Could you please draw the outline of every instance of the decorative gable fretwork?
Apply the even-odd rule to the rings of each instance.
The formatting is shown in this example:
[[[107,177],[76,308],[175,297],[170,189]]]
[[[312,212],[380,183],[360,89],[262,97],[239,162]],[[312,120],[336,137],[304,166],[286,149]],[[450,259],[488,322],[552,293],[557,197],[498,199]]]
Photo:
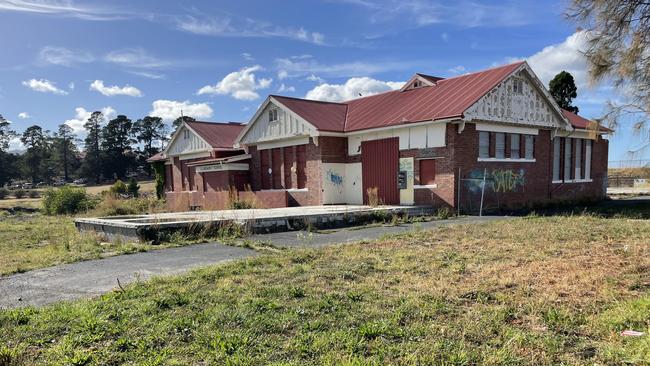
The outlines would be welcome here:
[[[240,141],[241,144],[254,144],[260,142],[305,136],[313,136],[317,135],[315,128],[287,109],[269,102],[254,121],[248,122],[252,124]]]
[[[210,151],[211,147],[205,141],[192,131],[185,126],[182,126],[176,133],[176,135],[171,144],[167,150],[167,155],[173,156],[197,153],[201,152]]]
[[[564,126],[565,122],[559,117],[555,107],[550,103],[545,95],[539,91],[527,71],[523,69],[505,80],[465,111],[464,115],[466,120],[489,121],[512,123],[546,127],[550,128]]]

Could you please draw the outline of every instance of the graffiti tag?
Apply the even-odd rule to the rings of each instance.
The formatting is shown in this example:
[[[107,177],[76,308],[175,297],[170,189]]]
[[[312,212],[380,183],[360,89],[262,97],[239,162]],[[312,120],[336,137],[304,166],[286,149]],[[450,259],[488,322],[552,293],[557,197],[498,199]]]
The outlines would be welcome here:
[[[493,187],[494,192],[511,192],[516,191],[518,187],[523,187],[525,183],[524,173],[522,169],[518,174],[510,170],[503,170],[499,169],[491,172]]]
[[[336,172],[335,172],[330,169],[330,170],[327,171],[327,175],[328,179],[333,185],[338,186],[342,186],[343,184],[343,177]]]

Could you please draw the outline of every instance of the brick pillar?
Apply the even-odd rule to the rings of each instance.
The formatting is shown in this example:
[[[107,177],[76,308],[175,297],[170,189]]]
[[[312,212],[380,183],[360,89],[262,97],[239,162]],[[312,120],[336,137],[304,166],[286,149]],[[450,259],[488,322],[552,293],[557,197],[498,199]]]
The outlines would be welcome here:
[[[173,160],[173,166],[172,170],[173,178],[173,186],[174,192],[181,192],[183,187],[182,180],[183,180],[182,173],[182,168],[181,163],[178,157],[174,157]]]

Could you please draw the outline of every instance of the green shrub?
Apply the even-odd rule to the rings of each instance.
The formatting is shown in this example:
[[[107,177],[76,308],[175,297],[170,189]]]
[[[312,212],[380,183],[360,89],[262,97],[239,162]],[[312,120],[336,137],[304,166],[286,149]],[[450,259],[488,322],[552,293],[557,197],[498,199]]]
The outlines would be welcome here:
[[[100,216],[106,216],[129,215],[159,212],[164,210],[164,202],[151,198],[142,198],[120,199],[117,198],[112,195],[105,195],[103,199],[96,208],[93,214]]]
[[[96,204],[87,194],[84,188],[65,186],[57,189],[51,189],[46,190],[43,196],[43,208],[46,214],[52,215],[55,214],[73,214],[90,209]]]
[[[126,195],[128,193],[128,189],[126,184],[120,180],[118,179],[110,188],[110,193],[114,196],[122,195]]]
[[[0,199],[4,199],[8,196],[9,192],[6,188],[0,188]]]
[[[132,197],[133,197],[137,198],[139,195],[139,191],[140,187],[137,183],[137,181],[133,178],[131,178],[127,186],[127,193]]]
[[[38,198],[40,195],[38,191],[34,190],[30,190],[29,192],[28,190],[28,197],[31,198]]]
[[[14,190],[13,194],[16,199],[19,199],[25,197],[26,193],[26,191],[22,189],[17,189],[15,190]]]
[[[165,166],[164,162],[155,162],[153,166],[155,173],[155,187],[156,197],[161,200],[164,196],[165,184]]]

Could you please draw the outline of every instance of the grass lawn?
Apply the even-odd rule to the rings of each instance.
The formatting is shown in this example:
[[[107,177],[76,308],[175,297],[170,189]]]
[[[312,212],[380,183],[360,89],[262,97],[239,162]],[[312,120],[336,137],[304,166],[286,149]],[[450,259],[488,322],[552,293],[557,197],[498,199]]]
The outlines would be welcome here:
[[[95,235],[79,233],[74,226],[73,217],[67,216],[47,216],[39,214],[21,215],[0,216],[0,276],[16,272],[20,272],[32,269],[106,256],[146,250],[150,245],[135,243],[109,243],[103,242]]]
[[[531,217],[479,225],[445,227],[430,231],[418,231],[373,242],[331,247],[317,250],[294,250],[202,269],[183,275],[136,284],[93,300],[62,303],[39,309],[8,310],[0,312],[0,361],[33,364],[132,364],[165,365],[210,364],[228,365],[271,364],[279,365],[446,364],[460,365],[489,364],[571,365],[578,364],[650,364],[650,221],[624,218],[608,219],[589,216]],[[646,332],[643,337],[621,337],[619,333],[627,328]]]

